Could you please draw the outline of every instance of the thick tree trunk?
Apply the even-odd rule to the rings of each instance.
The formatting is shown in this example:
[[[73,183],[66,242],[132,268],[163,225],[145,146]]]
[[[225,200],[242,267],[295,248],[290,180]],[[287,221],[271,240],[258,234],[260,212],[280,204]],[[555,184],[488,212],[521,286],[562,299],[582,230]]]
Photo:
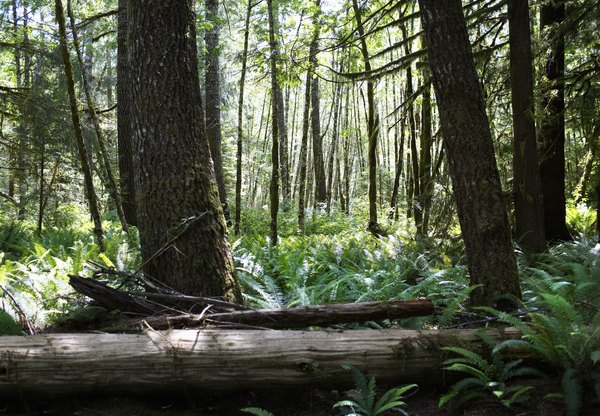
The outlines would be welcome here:
[[[570,240],[571,236],[566,226],[565,166],[565,114],[564,87],[565,43],[563,30],[557,27],[565,20],[565,1],[546,2],[540,9],[540,24],[542,32],[546,34],[550,42],[550,46],[544,72],[546,85],[542,103],[542,121],[540,131],[541,150],[540,161],[540,177],[543,196],[545,235],[547,241]]]
[[[499,301],[499,296],[506,295],[520,297],[520,289],[508,218],[504,206],[503,196],[494,152],[493,143],[482,94],[473,60],[465,21],[460,0],[419,0],[433,82],[437,98],[444,139],[444,147],[448,160],[463,238],[466,246],[467,261],[472,285],[482,285],[472,293],[472,302],[477,305],[485,305],[504,308],[511,304]]]
[[[523,247],[533,252],[542,252],[545,248],[545,237],[543,215],[544,208],[537,155],[536,134],[534,111],[534,88],[530,25],[528,0],[510,0],[508,4],[509,18],[509,32],[513,121],[513,192],[515,207],[515,231],[516,237]]]
[[[98,144],[107,180],[106,185],[113,200],[123,230],[128,233],[128,226],[123,209],[120,195],[116,178],[114,174],[104,135],[100,126],[93,98],[88,75],[81,50],[79,40],[71,4],[71,0],[67,0],[67,13],[69,17],[73,39],[73,43],[80,68],[82,68],[84,72],[82,79],[84,92],[86,99],[89,117],[92,121]]]
[[[227,202],[222,156],[221,106],[220,76],[219,41],[220,18],[219,17],[219,0],[205,0],[206,17],[206,21],[210,23],[210,27],[205,31],[205,44],[206,48],[205,69],[206,133],[213,163],[220,201],[223,206],[226,219],[228,222],[230,217]]]
[[[94,223],[94,232],[100,249],[104,252],[104,238],[97,198],[94,186],[88,153],[85,144],[81,127],[71,60],[68,49],[67,41],[66,22],[63,5],[61,0],[55,0],[55,8],[56,18],[59,28],[60,51],[62,58],[64,67],[67,90],[70,105],[71,115],[77,147],[82,170],[84,175],[85,190],[92,219]]]
[[[279,200],[279,140],[280,136],[279,125],[279,112],[283,110],[280,107],[277,92],[280,88],[277,76],[278,72],[277,67],[277,62],[279,55],[279,49],[278,42],[275,35],[275,14],[273,1],[278,0],[267,0],[269,28],[269,42],[271,54],[270,60],[271,78],[272,130],[272,149],[271,153],[272,165],[270,188],[270,236],[272,245],[277,245],[278,241],[278,222]]]
[[[235,271],[222,207],[220,202],[203,121],[204,117],[201,104],[196,51],[194,0],[180,0],[166,2],[159,0],[147,0],[142,3],[133,1],[129,3],[130,29],[128,43],[131,68],[132,97],[133,107],[132,116],[134,160],[138,215],[144,274],[182,293],[207,296],[223,296],[229,300],[241,301],[241,294],[235,278]]]
[[[144,334],[66,334],[0,337],[0,395],[16,394],[65,395],[76,393],[174,391],[229,391],[255,389],[276,389],[325,386],[329,388],[342,388],[352,385],[352,375],[341,366],[351,364],[377,378],[378,382],[437,384],[443,383],[441,368],[444,357],[439,348],[446,346],[459,346],[481,352],[484,346],[476,330],[387,330],[324,331],[226,330],[177,330],[165,332],[148,331]],[[518,338],[519,334],[512,329],[486,331],[489,336],[496,339]]]
[[[128,0],[119,0],[118,9],[117,60],[117,116],[118,150],[120,189],[124,214],[128,223],[135,226],[138,224],[137,217],[133,163],[131,117],[131,82],[129,78],[129,66],[127,45],[128,27]]]
[[[241,212],[242,167],[243,143],[243,117],[244,95],[246,75],[248,50],[250,28],[250,19],[253,5],[252,0],[248,0],[247,10],[246,14],[244,34],[244,45],[242,55],[242,64],[240,82],[238,104],[237,146],[236,173],[235,215],[234,216],[234,234],[239,236],[240,232]]]

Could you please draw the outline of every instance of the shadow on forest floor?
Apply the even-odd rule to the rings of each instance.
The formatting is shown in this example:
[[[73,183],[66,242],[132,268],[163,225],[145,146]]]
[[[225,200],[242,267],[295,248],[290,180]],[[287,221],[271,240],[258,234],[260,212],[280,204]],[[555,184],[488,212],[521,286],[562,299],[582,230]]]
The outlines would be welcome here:
[[[240,409],[247,407],[258,407],[269,411],[275,416],[341,416],[348,413],[338,409],[332,409],[333,404],[345,398],[343,393],[335,390],[316,389],[310,391],[262,392],[258,393],[250,392],[228,394],[206,397],[194,395],[171,397],[167,395],[141,396],[117,396],[83,397],[64,399],[31,400],[26,397],[18,400],[0,402],[0,416],[18,415],[81,416],[181,416],[204,415],[224,416],[245,415]],[[476,405],[471,409],[454,413],[463,416],[558,416],[563,414],[561,410],[540,399],[528,401],[536,409],[513,409],[509,410],[488,406],[483,403]],[[437,405],[441,392],[434,389],[428,389],[406,399],[407,405],[404,409],[409,416],[451,416],[448,409],[439,409]],[[401,411],[390,410],[385,415],[402,415]],[[582,415],[591,414],[584,411]]]

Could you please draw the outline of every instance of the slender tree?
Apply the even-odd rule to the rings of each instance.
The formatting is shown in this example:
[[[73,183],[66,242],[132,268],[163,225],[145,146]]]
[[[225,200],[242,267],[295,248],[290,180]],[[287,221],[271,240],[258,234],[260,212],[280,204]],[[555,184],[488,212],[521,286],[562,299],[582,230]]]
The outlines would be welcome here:
[[[438,104],[444,139],[444,147],[448,160],[466,252],[471,284],[480,286],[471,293],[473,304],[507,308],[510,304],[499,300],[499,296],[506,294],[520,298],[520,289],[515,255],[513,249],[508,218],[505,210],[499,175],[497,168],[492,138],[482,93],[473,61],[461,0],[419,0],[433,82]]]
[[[319,45],[320,25],[320,0],[315,0],[315,13],[313,17],[313,35],[309,50],[309,59],[311,63],[311,69],[313,73],[313,78],[311,82],[311,109],[312,142],[315,186],[315,201],[317,205],[324,205],[327,201],[327,189],[323,150],[323,137],[321,133],[321,119],[320,100],[319,79],[316,73],[318,65],[318,61],[317,57]]]
[[[368,190],[369,202],[369,216],[368,229],[377,235],[380,231],[380,226],[378,222],[377,205],[377,145],[379,133],[379,126],[376,107],[375,109],[375,83],[370,77],[367,81],[367,122],[368,144],[368,158],[369,164],[368,168],[369,176],[369,186]],[[371,72],[370,56],[365,36],[361,13],[357,0],[353,0],[352,2],[360,43],[360,48],[365,68],[365,72]]]
[[[244,36],[244,43],[242,55],[242,66],[241,71],[238,104],[237,144],[236,177],[236,183],[234,231],[235,235],[240,235],[241,210],[242,169],[243,143],[243,122],[244,100],[245,82],[246,78],[249,35],[250,20],[253,6],[252,0],[248,0],[245,23]]]
[[[534,252],[544,251],[545,241],[543,215],[543,202],[537,156],[536,141],[536,132],[534,116],[534,88],[530,25],[528,0],[510,0],[508,4],[511,83],[513,118],[513,191],[515,206],[515,232],[517,240],[527,249]]]
[[[269,28],[269,42],[271,55],[270,59],[271,79],[272,113],[272,150],[271,154],[272,162],[272,167],[270,187],[270,230],[271,244],[276,245],[278,238],[278,227],[277,220],[279,208],[279,145],[280,133],[278,119],[281,109],[277,94],[280,89],[279,83],[277,77],[278,72],[277,67],[277,62],[279,55],[279,48],[275,33],[275,20],[274,0],[267,0]]]
[[[178,0],[167,2],[160,0],[146,0],[129,2],[130,28],[128,42],[132,90],[132,123],[135,176],[140,237],[144,274],[175,290],[193,295],[220,296],[236,301],[241,301],[241,294],[235,278],[235,270],[222,207],[220,201],[203,120],[196,51],[195,2],[191,0]]]
[[[104,250],[104,238],[97,198],[93,181],[88,152],[85,144],[81,127],[71,60],[68,49],[67,39],[66,22],[63,5],[61,0],[55,0],[55,15],[59,30],[60,51],[63,63],[68,96],[74,132],[79,156],[79,160],[84,176],[84,181],[85,189],[90,211],[94,224],[94,231],[98,245],[103,252]]]
[[[305,207],[307,164],[307,151],[310,119],[311,93],[311,72],[307,71],[305,87],[304,104],[304,110],[302,128],[302,134],[300,152],[299,163],[298,208],[298,221],[299,231],[302,235],[305,230]]]
[[[117,213],[124,231],[128,233],[128,226],[123,209],[120,195],[116,178],[113,172],[112,164],[109,156],[105,137],[100,125],[93,98],[90,84],[80,47],[78,33],[75,22],[71,4],[71,0],[67,0],[67,13],[69,17],[71,29],[73,37],[73,45],[75,49],[79,65],[84,71],[82,79],[84,92],[86,100],[89,115],[92,121],[98,145],[100,150],[100,154],[107,180],[106,185],[114,202]]]

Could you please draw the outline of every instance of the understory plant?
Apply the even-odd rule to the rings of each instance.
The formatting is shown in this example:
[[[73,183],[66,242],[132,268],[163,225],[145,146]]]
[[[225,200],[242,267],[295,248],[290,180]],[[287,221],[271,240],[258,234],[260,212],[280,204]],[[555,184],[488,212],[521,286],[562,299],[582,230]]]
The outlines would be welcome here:
[[[440,398],[439,403],[440,408],[451,403],[453,409],[457,409],[475,400],[485,400],[509,408],[527,399],[527,394],[534,386],[526,385],[514,381],[523,377],[545,377],[543,373],[529,366],[525,366],[522,359],[506,360],[496,342],[484,333],[480,332],[480,336],[488,347],[488,354],[485,356],[464,348],[456,346],[444,347],[443,350],[455,356],[444,361],[444,370],[462,373],[466,376],[452,385],[449,391]]]
[[[497,346],[498,350],[514,347],[522,348],[530,351],[553,368],[561,377],[561,392],[548,396],[562,398],[568,416],[579,416],[585,396],[600,403],[600,312],[596,313],[591,319],[587,320],[575,304],[564,297],[552,293],[541,293],[536,301],[537,310],[527,314],[528,322],[524,322],[510,314],[485,308],[487,312],[497,316],[506,323],[519,329],[522,335],[522,340],[507,340]]]
[[[347,392],[349,399],[337,402],[333,407],[349,407],[352,411],[346,416],[379,416],[392,409],[399,411],[405,415],[409,415],[401,408],[407,404],[404,401],[408,392],[415,391],[417,387],[417,384],[412,384],[390,389],[378,398],[377,398],[375,377],[367,378],[363,372],[351,365],[344,365],[344,368],[351,372],[355,384],[355,388]]]

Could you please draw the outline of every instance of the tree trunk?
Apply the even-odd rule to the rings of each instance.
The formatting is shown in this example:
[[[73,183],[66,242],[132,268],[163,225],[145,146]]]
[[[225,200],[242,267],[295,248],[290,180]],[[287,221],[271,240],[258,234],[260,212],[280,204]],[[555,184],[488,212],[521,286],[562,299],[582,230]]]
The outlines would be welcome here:
[[[313,17],[314,30],[309,52],[309,59],[311,63],[312,79],[311,83],[312,131],[312,141],[315,187],[315,202],[320,208],[326,204],[327,200],[327,190],[323,150],[323,138],[321,134],[321,119],[319,81],[316,71],[318,66],[317,54],[319,45],[320,23],[320,0],[315,0],[316,11]]]
[[[322,331],[231,330],[176,330],[161,332],[150,330],[143,334],[62,334],[0,337],[0,395],[32,394],[47,395],[65,395],[77,393],[173,391],[224,391],[310,387],[344,388],[352,385],[352,374],[341,366],[350,364],[376,377],[378,382],[437,384],[443,383],[442,371],[444,356],[439,348],[447,346],[460,346],[480,353],[486,348],[478,334],[480,330],[385,330]],[[515,329],[486,330],[487,336],[498,340],[520,338]]]
[[[429,222],[433,192],[432,169],[432,157],[431,152],[433,143],[432,140],[432,131],[431,124],[432,120],[431,105],[431,91],[429,71],[428,68],[424,67],[420,70],[423,75],[423,86],[421,112],[422,110],[420,145],[419,176],[420,180],[420,191],[419,202],[422,215],[421,222],[421,226],[418,232],[422,237],[427,237],[429,230]]]
[[[81,166],[84,176],[85,189],[92,219],[94,223],[94,231],[100,251],[104,251],[104,238],[97,198],[93,182],[92,172],[90,167],[90,163],[82,132],[75,89],[71,59],[69,55],[67,40],[66,23],[63,6],[61,0],[55,0],[55,8],[56,18],[59,28],[60,51],[64,67],[65,76],[73,126]]]
[[[69,17],[73,39],[73,43],[80,68],[84,71],[83,78],[83,87],[89,115],[92,121],[105,171],[107,180],[106,185],[113,200],[123,230],[128,233],[128,225],[124,213],[116,179],[114,175],[111,162],[106,145],[105,138],[98,119],[87,72],[80,46],[76,27],[71,5],[71,0],[67,0],[67,13]]]
[[[206,21],[210,23],[209,27],[205,33],[206,58],[205,59],[205,75],[206,131],[215,173],[216,180],[218,188],[220,201],[223,206],[225,217],[229,223],[230,217],[227,201],[222,156],[221,105],[220,77],[219,38],[220,21],[219,14],[219,0],[205,0],[206,16]]]
[[[492,138],[482,93],[473,61],[465,20],[460,0],[419,0],[433,82],[438,104],[444,139],[444,146],[449,165],[467,257],[468,268],[472,285],[483,285],[472,291],[472,304],[506,308],[512,306],[510,302],[498,296],[507,295],[520,298],[520,291],[516,261],[513,249],[508,218],[505,210],[500,180],[495,157]]]
[[[242,65],[240,81],[238,104],[237,146],[236,173],[235,215],[234,224],[234,233],[236,236],[240,234],[241,208],[242,169],[243,141],[243,119],[244,93],[246,76],[249,35],[250,20],[253,5],[252,0],[248,0],[245,24],[244,37],[244,44],[242,56]]]
[[[133,1],[129,3],[130,30],[128,42],[131,67],[132,99],[133,142],[138,215],[144,273],[171,288],[190,295],[221,296],[233,301],[241,301],[241,294],[235,278],[235,271],[222,207],[220,202],[203,121],[198,74],[196,48],[194,0],[180,0],[166,2],[159,0],[147,0],[142,3]]]
[[[331,210],[333,189],[334,181],[333,182],[334,174],[334,163],[335,159],[338,154],[339,124],[339,114],[341,110],[340,101],[341,103],[341,86],[338,85],[334,87],[333,106],[334,107],[333,114],[333,130],[332,135],[331,148],[328,159],[327,189],[327,199],[326,212],[329,214]]]
[[[517,239],[525,249],[534,252],[542,252],[545,248],[545,240],[543,214],[544,207],[540,179],[537,156],[536,133],[534,111],[534,85],[529,12],[528,0],[510,0],[508,4],[509,18],[509,32],[513,121],[513,192],[515,207],[515,233]]]
[[[563,31],[557,27],[565,20],[565,5],[564,1],[548,2],[541,6],[540,13],[540,24],[542,32],[547,34],[547,39],[551,42],[544,71],[546,87],[543,95],[542,106],[543,110],[540,132],[541,149],[540,162],[540,175],[544,207],[544,219],[545,237],[548,242],[560,240],[572,240],[566,225],[565,168],[565,129],[564,74],[565,44]]]
[[[379,234],[381,230],[378,222],[377,211],[377,144],[379,133],[379,123],[374,99],[375,89],[374,81],[371,79],[367,79],[367,102],[368,106],[367,111],[368,155],[368,161],[369,183],[368,191],[369,205],[369,216],[368,229],[375,234]],[[370,57],[365,37],[365,31],[362,22],[361,12],[357,0],[352,1],[358,33],[360,40],[360,48],[365,67],[367,73],[371,71]]]
[[[272,167],[270,187],[270,236],[272,245],[277,245],[278,241],[278,229],[279,193],[279,140],[280,136],[279,125],[279,113],[282,109],[280,108],[277,93],[280,87],[277,77],[277,60],[279,56],[279,49],[278,42],[275,35],[275,14],[273,1],[278,0],[267,0],[269,27],[269,40],[271,55],[270,59],[271,79],[272,113],[272,149],[271,153],[272,163]]]
[[[311,91],[311,72],[307,70],[306,80],[304,102],[304,108],[300,154],[299,161],[299,179],[298,202],[298,224],[300,233],[304,235],[305,229],[305,210],[306,206],[305,201],[306,187],[307,165],[308,141],[310,117]]]
[[[128,0],[119,0],[118,9],[117,60],[117,116],[118,150],[120,185],[123,209],[127,222],[131,225],[137,226],[136,196],[134,178],[133,163],[131,119],[131,81],[129,77],[129,69],[127,37],[128,29]]]

